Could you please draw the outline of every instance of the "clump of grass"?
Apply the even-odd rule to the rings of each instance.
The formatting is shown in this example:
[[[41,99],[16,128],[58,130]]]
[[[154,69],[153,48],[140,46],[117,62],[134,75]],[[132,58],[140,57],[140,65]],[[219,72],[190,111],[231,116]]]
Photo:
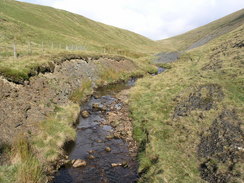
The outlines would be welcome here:
[[[32,183],[42,183],[46,181],[42,164],[40,162],[35,155],[30,143],[26,136],[23,134],[18,134],[12,145],[11,151],[11,155],[10,160],[11,160],[11,164],[5,165],[0,167],[0,182],[7,182]]]
[[[29,136],[28,139],[26,135],[22,134],[17,135],[11,147],[10,158],[10,162],[0,167],[0,183],[10,183],[14,182],[23,183],[40,183],[47,182],[47,178],[44,171],[50,163],[58,159],[63,152],[62,148],[65,142],[70,140],[74,140],[76,134],[73,125],[78,117],[79,111],[79,105],[70,103],[72,104],[64,106],[57,106],[53,114],[51,115],[45,120],[40,123],[39,129],[39,133],[35,136]]]
[[[60,107],[58,111],[54,114],[47,118],[47,119],[40,123],[40,128],[39,132],[40,132],[37,136],[33,138],[32,145],[39,153],[40,157],[41,160],[45,162],[49,162],[57,160],[57,158],[61,155],[63,146],[66,141],[74,140],[76,135],[75,128],[74,130],[73,125],[76,121],[77,120],[80,108],[77,104],[71,104],[69,105]]]
[[[22,183],[42,183],[46,181],[46,180],[42,166],[38,159],[33,155],[29,155],[28,158],[21,162],[22,163],[18,166],[17,177],[17,182]]]
[[[85,100],[86,96],[92,93],[93,89],[92,91],[92,81],[89,79],[84,79],[82,82],[82,86],[74,91],[71,95],[70,98],[70,100],[74,102],[75,103],[80,103],[80,102]]]
[[[172,68],[172,64],[168,63],[158,63],[154,65],[157,65],[155,66],[161,67],[167,69],[171,69]]]
[[[106,85],[107,83],[111,83],[119,79],[119,73],[117,73],[114,69],[110,68],[101,68],[99,75],[99,80],[96,82],[100,84],[98,85]]]

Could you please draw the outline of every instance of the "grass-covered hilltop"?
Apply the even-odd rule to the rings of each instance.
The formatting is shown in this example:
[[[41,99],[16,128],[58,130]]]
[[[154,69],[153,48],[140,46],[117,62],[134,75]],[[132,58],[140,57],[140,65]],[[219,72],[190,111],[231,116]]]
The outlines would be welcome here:
[[[79,15],[49,7],[20,2],[12,0],[0,0],[0,179],[0,183],[42,183],[50,181],[55,172],[65,161],[66,155],[63,149],[67,142],[75,141],[76,135],[75,125],[80,113],[80,104],[90,97],[97,88],[127,80],[131,77],[141,77],[132,88],[128,90],[129,98],[125,96],[130,112],[130,120],[133,126],[133,136],[138,146],[138,182],[147,183],[244,183],[244,122],[244,13],[243,9],[220,19],[183,34],[163,40],[154,41],[132,32],[97,22]],[[155,76],[148,75],[157,72],[157,66],[165,67],[167,71]]]

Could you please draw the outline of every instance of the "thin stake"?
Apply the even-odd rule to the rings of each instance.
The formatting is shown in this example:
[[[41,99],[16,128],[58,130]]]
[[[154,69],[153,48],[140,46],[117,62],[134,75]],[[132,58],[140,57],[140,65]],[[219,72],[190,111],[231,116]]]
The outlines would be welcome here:
[[[18,58],[17,57],[16,48],[15,41],[13,44],[14,59]]]

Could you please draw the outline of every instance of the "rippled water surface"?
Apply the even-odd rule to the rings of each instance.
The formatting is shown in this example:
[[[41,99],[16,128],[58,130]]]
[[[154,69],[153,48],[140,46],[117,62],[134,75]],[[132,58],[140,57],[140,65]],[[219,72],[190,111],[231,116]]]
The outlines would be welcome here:
[[[99,183],[103,182],[114,183],[128,183],[137,181],[137,164],[135,157],[131,157],[128,150],[128,145],[123,139],[108,139],[108,137],[114,129],[108,125],[102,125],[103,121],[106,120],[106,112],[110,111],[111,107],[119,110],[123,105],[113,95],[113,94],[131,86],[135,83],[135,78],[125,83],[118,84],[112,87],[106,87],[97,91],[96,95],[100,97],[93,97],[85,104],[80,109],[89,111],[90,115],[88,118],[84,118],[80,117],[79,123],[77,127],[77,138],[74,145],[70,150],[69,159],[81,159],[86,160],[88,166],[76,168],[69,166],[61,168],[57,174],[53,182],[56,183],[76,183],[80,182],[89,183]],[[122,166],[112,167],[111,163],[126,163],[126,167]],[[94,108],[92,104],[98,104],[103,109],[102,111]],[[111,148],[111,152],[104,151],[106,146]],[[90,154],[96,158],[94,159],[89,159]],[[111,95],[104,95],[109,94]]]
[[[56,175],[53,183],[129,183],[136,182],[138,176],[137,171],[138,165],[135,157],[131,156],[129,152],[128,145],[124,140],[112,138],[113,139],[108,138],[113,131],[113,127],[107,125],[103,125],[103,123],[106,119],[106,113],[112,109],[110,108],[120,110],[123,105],[114,95],[122,90],[127,89],[134,85],[137,79],[133,78],[129,80],[129,81],[101,88],[98,89],[88,102],[81,106],[81,111],[85,110],[89,111],[90,115],[88,118],[84,118],[80,117],[79,123],[77,126],[77,138],[74,144],[68,149],[70,160],[77,159],[81,159],[87,161],[87,166],[83,167],[75,168],[71,166],[66,166],[61,168]],[[112,167],[111,163],[122,163],[127,165],[125,166],[120,166]],[[104,151],[106,146],[111,148],[111,152]],[[97,104],[101,110],[94,108],[92,104]],[[158,69],[158,74],[164,71],[163,67]],[[92,155],[94,159],[88,158]]]

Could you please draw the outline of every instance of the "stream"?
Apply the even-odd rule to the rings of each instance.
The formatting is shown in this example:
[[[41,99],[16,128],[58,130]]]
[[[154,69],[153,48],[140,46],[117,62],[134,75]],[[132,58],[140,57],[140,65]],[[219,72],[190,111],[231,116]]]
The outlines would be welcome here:
[[[55,176],[53,183],[132,183],[137,181],[138,177],[137,168],[138,170],[138,163],[136,159],[137,149],[134,140],[128,140],[128,132],[133,130],[127,130],[130,124],[129,117],[124,116],[126,105],[117,95],[119,93],[135,85],[136,78],[132,78],[126,82],[124,82],[100,88],[98,88],[91,98],[86,103],[81,106],[81,114],[83,110],[90,114],[85,117],[81,115],[77,127],[77,136],[76,141],[67,148],[66,149],[69,156],[68,160],[75,160],[79,159],[85,162],[85,166],[73,167],[72,164],[61,167]],[[117,120],[116,115],[120,116],[120,118],[123,124],[116,124]],[[110,123],[107,122],[109,118],[114,115],[116,119]],[[158,68],[158,75],[165,70],[162,68]],[[126,113],[130,113],[127,110]]]

